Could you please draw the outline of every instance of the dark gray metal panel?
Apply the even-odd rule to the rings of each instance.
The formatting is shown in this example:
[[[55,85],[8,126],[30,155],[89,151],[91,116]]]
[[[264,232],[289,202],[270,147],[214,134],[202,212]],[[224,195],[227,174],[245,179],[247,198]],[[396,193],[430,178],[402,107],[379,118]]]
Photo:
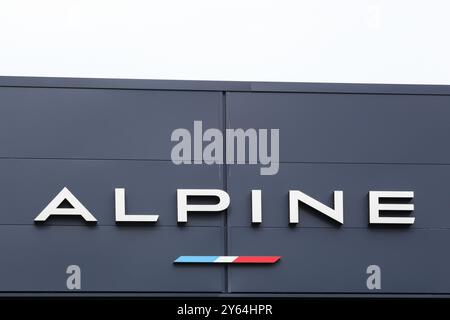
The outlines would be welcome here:
[[[251,83],[243,81],[201,81],[179,80],[158,80],[136,79],[122,79],[100,78],[75,78],[53,77],[26,77],[0,76],[0,86],[9,87],[28,87],[63,88],[97,88],[143,90],[178,90],[201,91],[221,91],[225,90],[248,91],[251,89]],[[436,89],[443,90],[438,86],[431,86]],[[446,91],[450,93],[450,89],[448,87]]]
[[[450,230],[401,229],[347,229],[343,230],[324,228],[293,229],[289,228],[265,228],[261,229],[232,227],[230,231],[230,254],[235,255],[257,254],[264,255],[282,255],[281,260],[273,265],[247,266],[238,265],[229,267],[230,287],[231,292],[274,293],[428,293],[450,293],[450,278],[448,274],[450,260],[447,254]],[[381,269],[381,290],[368,290],[366,286],[367,275],[366,270],[369,265],[378,265]]]
[[[446,85],[413,85],[391,84],[371,84],[349,83],[314,83],[282,82],[253,82],[251,85],[251,91],[268,92],[305,92],[328,93],[367,93],[390,94],[425,94],[429,95],[440,94],[450,94],[450,86]]]
[[[345,162],[356,163],[360,162],[379,163],[450,163],[450,152],[448,148],[444,148],[450,135],[450,96],[377,95],[373,94],[311,94],[289,93],[227,93],[227,107],[228,115],[227,128],[280,128],[280,162]]]
[[[224,290],[224,268],[204,268],[204,266],[184,266],[174,265],[173,261],[180,255],[191,254],[221,254],[223,250],[223,231],[217,227],[160,227],[156,228],[147,226],[114,227],[48,226],[0,226],[0,251],[2,255],[0,266],[0,291],[18,291],[113,292],[220,292]],[[68,290],[66,286],[66,268],[70,265],[78,265],[81,269],[81,290]]]
[[[230,293],[301,294],[322,293],[434,293],[450,294],[450,279],[446,275],[450,262],[445,254],[450,235],[450,220],[446,181],[450,181],[450,152],[445,147],[450,131],[450,86],[419,86],[338,84],[160,81],[108,79],[28,78],[0,77],[0,162],[0,250],[3,258],[0,264],[0,292],[67,292],[65,267],[72,263],[82,267],[82,292],[175,293],[226,292],[226,268],[219,265],[174,265],[173,260],[180,255],[282,255],[282,260],[274,265],[232,265],[228,267]],[[225,110],[230,128],[280,128],[281,169],[276,176],[259,176],[259,166],[178,166],[170,162],[170,133],[178,127],[192,130],[193,120],[202,120],[205,128],[223,128]],[[368,190],[411,190],[415,192],[415,225],[408,227],[368,227]],[[190,215],[187,226],[176,224],[176,188],[221,188],[227,185],[231,195],[227,231],[223,226],[224,213]],[[288,189],[299,189],[330,205],[333,190],[344,190],[345,224],[340,227],[303,206],[299,226],[288,228]],[[96,215],[98,225],[86,225],[77,219],[52,218],[42,226],[33,224],[34,217],[65,185]],[[128,213],[160,213],[160,221],[154,225],[116,225],[114,218],[114,187],[126,187]],[[250,227],[250,189],[263,189],[263,224],[258,227]],[[366,286],[368,264],[378,264],[382,269],[382,291],[369,291]],[[245,93],[228,93],[225,100],[221,91],[252,91]],[[227,169],[230,175],[225,180],[221,176]]]
[[[194,120],[202,120],[205,127],[222,128],[222,94],[213,92],[182,92],[120,90],[39,88],[0,88],[0,157],[86,158],[115,159],[161,159],[170,160],[172,147],[171,134],[176,128],[186,128],[192,130]]]
[[[448,197],[450,190],[450,165],[411,165],[389,164],[320,164],[282,163],[278,174],[273,176],[260,176],[258,166],[230,166],[227,181],[232,204],[228,212],[230,226],[251,226],[251,189],[262,189],[263,216],[262,227],[287,227],[289,214],[288,190],[300,190],[327,205],[333,207],[333,191],[341,189],[344,193],[344,225],[340,228],[355,227],[367,227],[369,220],[368,191],[414,191],[414,198],[412,202],[415,206],[412,216],[416,218],[414,224],[409,228],[450,228],[450,204]],[[299,227],[336,227],[337,225],[333,220],[305,205],[300,205]]]
[[[158,225],[177,226],[176,188],[223,188],[222,167],[218,165],[208,166],[188,165],[178,166],[169,161],[91,160],[0,159],[0,224],[33,224],[34,219],[63,188],[67,187],[97,219],[99,225],[115,225],[115,215],[114,188],[126,188],[126,209],[129,214],[160,214]],[[187,225],[209,225],[222,226],[224,220],[223,213],[194,213],[189,215]],[[84,225],[84,220],[80,217],[50,217],[46,224],[73,224]]]
[[[130,79],[92,78],[37,77],[0,76],[0,87],[36,87],[59,88],[98,88],[121,89],[144,90],[148,89],[157,90],[182,90],[205,91],[236,91],[281,92],[308,92],[331,93],[369,93],[392,94],[413,94],[446,95],[450,94],[450,85],[415,85],[393,84],[368,84],[346,83],[317,83],[295,82],[260,82],[238,81],[210,81],[188,80],[164,80]]]

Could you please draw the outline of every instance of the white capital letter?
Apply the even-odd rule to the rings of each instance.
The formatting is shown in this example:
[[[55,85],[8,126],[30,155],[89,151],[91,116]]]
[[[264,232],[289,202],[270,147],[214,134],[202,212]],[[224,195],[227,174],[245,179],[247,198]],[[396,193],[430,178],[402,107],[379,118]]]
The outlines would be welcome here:
[[[414,196],[414,192],[410,191],[369,191],[369,220],[371,224],[413,224],[416,218],[412,217],[386,217],[388,216],[380,217],[380,211],[414,211],[414,204],[380,203],[380,198],[403,198],[412,199]]]
[[[33,221],[42,222],[47,220],[49,216],[54,215],[70,216],[77,215],[82,216],[86,221],[90,222],[94,222],[98,221],[95,218],[65,186],[56,196],[41,212]],[[67,204],[70,207],[63,207],[63,203]]]
[[[222,211],[228,208],[230,203],[230,199],[228,193],[222,190],[214,189],[177,189],[177,210],[178,222],[187,222],[187,214],[189,211],[194,212],[208,212],[206,211],[213,212]],[[219,200],[217,204],[200,204],[202,205],[188,204],[187,201],[189,196],[216,196]]]
[[[298,190],[289,190],[289,211],[290,223],[299,223],[299,214],[298,201],[302,202],[342,224],[344,223],[343,210],[343,191],[334,191],[334,209],[329,207]]]
[[[261,190],[252,190],[252,223],[261,223],[262,221],[262,207]]]
[[[116,222],[157,222],[159,215],[127,215],[125,211],[125,188],[115,188],[115,206]]]

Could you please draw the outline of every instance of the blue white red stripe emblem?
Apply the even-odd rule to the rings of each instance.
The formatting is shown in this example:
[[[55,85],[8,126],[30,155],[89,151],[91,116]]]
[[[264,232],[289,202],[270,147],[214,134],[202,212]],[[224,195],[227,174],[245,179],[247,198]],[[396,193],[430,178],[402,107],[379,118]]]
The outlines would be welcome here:
[[[275,263],[280,260],[281,256],[179,256],[173,263],[218,263],[227,264],[248,263],[271,264]]]

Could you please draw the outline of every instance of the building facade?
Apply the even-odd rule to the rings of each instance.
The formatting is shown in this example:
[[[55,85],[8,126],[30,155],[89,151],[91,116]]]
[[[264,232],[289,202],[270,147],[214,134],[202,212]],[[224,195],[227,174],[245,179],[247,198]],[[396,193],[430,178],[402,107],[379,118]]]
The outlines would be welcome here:
[[[2,295],[36,295],[49,293],[65,295],[128,295],[289,296],[450,295],[450,259],[446,253],[450,238],[450,151],[446,147],[450,132],[450,86],[222,82],[0,77],[0,291]]]

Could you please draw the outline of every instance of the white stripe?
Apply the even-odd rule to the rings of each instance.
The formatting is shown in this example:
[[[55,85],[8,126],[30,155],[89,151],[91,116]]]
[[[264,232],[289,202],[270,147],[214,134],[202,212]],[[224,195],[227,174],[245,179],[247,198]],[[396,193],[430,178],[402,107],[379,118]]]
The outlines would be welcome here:
[[[220,256],[213,262],[216,263],[231,263],[239,256]]]

